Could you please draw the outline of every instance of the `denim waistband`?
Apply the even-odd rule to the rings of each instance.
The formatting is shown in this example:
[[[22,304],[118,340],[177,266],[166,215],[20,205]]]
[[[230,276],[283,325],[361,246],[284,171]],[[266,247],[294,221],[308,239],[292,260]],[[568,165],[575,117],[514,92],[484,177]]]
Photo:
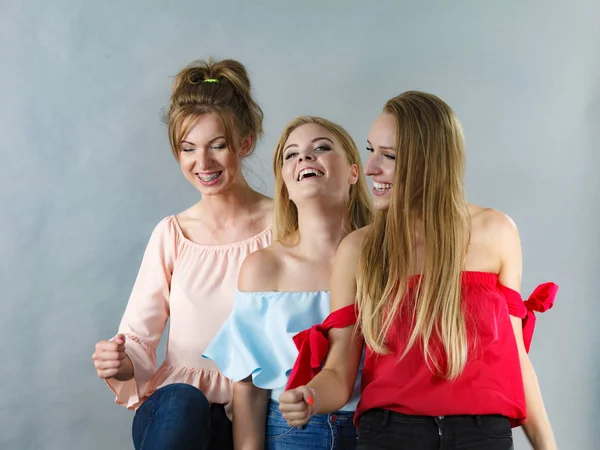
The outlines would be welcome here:
[[[346,423],[352,423],[354,416],[354,411],[335,411],[337,412],[326,414],[321,414],[310,417],[309,423],[313,423],[316,424],[321,423],[325,424],[332,423],[337,423],[341,424]],[[268,414],[280,417],[284,420],[281,413],[279,409],[279,403],[275,401],[271,400],[268,406]]]

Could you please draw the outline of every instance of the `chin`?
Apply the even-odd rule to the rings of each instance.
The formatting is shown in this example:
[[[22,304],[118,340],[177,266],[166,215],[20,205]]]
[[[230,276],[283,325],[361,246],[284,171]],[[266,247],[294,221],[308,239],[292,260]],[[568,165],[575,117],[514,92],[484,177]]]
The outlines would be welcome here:
[[[389,199],[375,199],[373,203],[374,208],[376,211],[380,211],[388,209],[390,205],[390,203]]]
[[[301,201],[308,200],[323,196],[326,190],[320,188],[316,186],[309,187],[304,185],[303,189],[294,189],[293,195],[293,199],[290,197],[293,201]]]
[[[212,186],[196,185],[197,190],[201,193],[202,196],[206,196],[219,195],[229,190],[230,186],[229,184],[225,185],[224,183],[216,186]]]

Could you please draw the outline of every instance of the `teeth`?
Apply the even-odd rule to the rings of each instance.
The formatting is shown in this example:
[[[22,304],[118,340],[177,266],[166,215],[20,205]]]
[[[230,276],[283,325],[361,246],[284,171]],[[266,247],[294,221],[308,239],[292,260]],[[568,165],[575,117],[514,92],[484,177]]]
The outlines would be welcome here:
[[[373,186],[376,190],[381,191],[383,191],[392,188],[392,184],[387,183],[383,183],[373,182]]]
[[[313,174],[318,177],[325,175],[321,172],[317,170],[313,169],[304,169],[302,170],[301,170],[298,177],[298,181],[300,181],[308,174]]]
[[[199,178],[203,181],[205,182],[209,182],[214,180],[220,176],[221,172],[216,172],[209,175],[202,175],[198,174]]]

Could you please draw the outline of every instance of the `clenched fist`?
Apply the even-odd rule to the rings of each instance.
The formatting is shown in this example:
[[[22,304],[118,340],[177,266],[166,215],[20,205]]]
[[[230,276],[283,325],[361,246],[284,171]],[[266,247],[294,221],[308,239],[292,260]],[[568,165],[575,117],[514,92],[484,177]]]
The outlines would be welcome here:
[[[279,408],[284,418],[290,427],[299,427],[305,425],[309,420],[311,416],[317,413],[318,405],[317,405],[314,391],[305,386],[300,387],[283,392],[279,398]]]
[[[105,379],[114,378],[124,382],[134,374],[129,375],[131,367],[131,362],[125,352],[125,336],[120,334],[110,340],[106,340],[100,341],[96,344],[95,351],[92,356],[97,373],[99,377]]]

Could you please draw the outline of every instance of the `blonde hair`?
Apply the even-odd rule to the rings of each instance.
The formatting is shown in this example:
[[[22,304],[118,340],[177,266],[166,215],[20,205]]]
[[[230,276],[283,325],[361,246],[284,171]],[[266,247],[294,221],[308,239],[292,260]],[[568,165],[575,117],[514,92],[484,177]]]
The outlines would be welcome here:
[[[346,158],[349,164],[356,164],[359,172],[357,182],[350,186],[349,211],[349,221],[346,232],[352,231],[367,225],[371,222],[373,214],[371,197],[367,183],[362,171],[362,165],[358,149],[353,139],[344,128],[328,120],[319,117],[309,116],[300,116],[289,123],[282,133],[277,143],[273,159],[273,167],[275,178],[274,213],[273,219],[275,239],[281,242],[289,241],[295,234],[298,229],[298,213],[296,205],[291,201],[282,176],[283,158],[283,153],[286,142],[292,132],[300,126],[308,124],[314,124],[324,127],[336,137],[345,153]]]
[[[250,79],[244,65],[232,59],[227,59],[216,62],[210,57],[208,61],[200,60],[191,63],[176,75],[173,87],[167,119],[169,139],[174,156],[178,161],[181,148],[181,143],[199,117],[204,114],[213,113],[220,118],[225,129],[225,139],[230,150],[236,149],[234,137],[245,138],[252,135],[252,143],[249,151],[245,156],[251,153],[262,134],[263,111],[252,96]]]
[[[391,203],[387,210],[377,212],[373,224],[366,235],[360,259],[357,280],[357,298],[360,325],[367,344],[375,353],[387,353],[386,340],[393,322],[397,320],[403,306],[408,299],[410,270],[420,269],[411,304],[412,309],[409,339],[401,358],[419,341],[423,349],[426,363],[432,372],[447,379],[454,379],[462,373],[467,359],[467,333],[461,299],[461,281],[470,233],[470,217],[464,189],[464,139],[460,124],[451,108],[437,96],[420,92],[410,91],[388,100],[383,110],[395,117],[397,129],[395,172]],[[416,268],[416,226],[422,222],[425,247],[424,266]],[[432,342],[441,342],[445,359],[440,361],[438,349],[432,351]]]

